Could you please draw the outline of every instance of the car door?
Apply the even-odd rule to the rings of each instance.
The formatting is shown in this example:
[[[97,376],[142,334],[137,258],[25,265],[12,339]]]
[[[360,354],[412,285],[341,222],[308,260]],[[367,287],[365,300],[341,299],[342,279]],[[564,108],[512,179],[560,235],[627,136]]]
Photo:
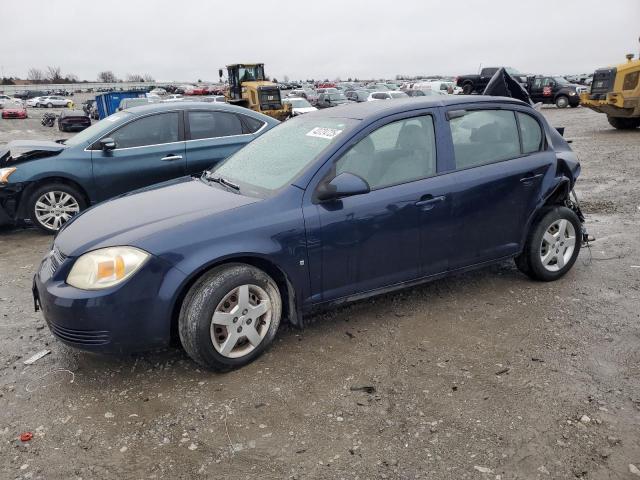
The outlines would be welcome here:
[[[451,216],[454,227],[451,241],[450,268],[454,270],[516,254],[520,251],[525,226],[541,195],[542,180],[545,175],[553,175],[554,152],[546,147],[542,129],[534,111],[526,108],[519,113],[503,105],[499,110],[480,108],[461,110],[457,107],[451,107],[448,111],[450,133],[453,149],[453,172],[448,175],[455,187],[451,195]]]
[[[185,175],[185,145],[183,133],[182,111],[174,111],[152,114],[137,118],[109,133],[102,138],[112,138],[115,142],[115,150],[100,150],[99,141],[92,148],[92,156],[94,183],[99,201],[143,187]]]
[[[255,138],[255,134],[265,126],[266,123],[248,116],[220,110],[186,110],[186,172],[190,175],[198,174],[218,163],[232,154]]]
[[[360,139],[324,171],[318,172],[322,183],[346,171],[366,179],[371,189],[369,193],[326,202],[316,202],[304,207],[309,242],[314,246],[310,261],[312,293],[316,300],[329,301],[411,281],[423,276],[446,271],[448,215],[447,187],[436,174],[436,148],[433,111],[399,115],[375,123],[360,135]]]

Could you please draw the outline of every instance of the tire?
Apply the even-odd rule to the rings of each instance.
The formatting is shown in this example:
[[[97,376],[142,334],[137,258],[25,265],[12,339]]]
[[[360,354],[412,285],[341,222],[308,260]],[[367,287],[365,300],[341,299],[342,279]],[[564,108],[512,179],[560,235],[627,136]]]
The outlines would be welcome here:
[[[29,217],[34,224],[43,231],[50,234],[54,234],[74,215],[86,209],[87,205],[83,195],[74,187],[64,183],[52,182],[38,187],[29,197],[27,206]],[[53,217],[45,217],[49,212]],[[44,208],[49,206],[54,205],[50,208]],[[55,205],[62,205],[57,208]]]
[[[47,106],[47,108],[53,108],[53,104],[52,103],[48,103]]]
[[[607,116],[607,119],[610,125],[617,129],[625,130],[638,128],[640,125],[640,118],[635,118],[615,117]]]
[[[565,108],[570,105],[569,104],[569,98],[565,95],[560,95],[555,99],[555,103],[556,107],[561,109]]]
[[[213,269],[204,275],[191,287],[182,304],[179,316],[179,336],[184,349],[195,362],[209,369],[222,372],[241,367],[251,362],[264,353],[272,342],[280,323],[282,308],[282,302],[279,290],[275,282],[263,271],[246,264],[227,264]],[[241,296],[244,288],[248,308],[236,313],[235,309],[241,306]],[[245,333],[253,332],[255,342],[251,342],[242,332],[243,327]],[[214,321],[214,314],[220,314],[220,324]],[[260,305],[268,309],[265,313],[260,313]],[[252,308],[256,309],[256,318],[251,317]]]
[[[472,83],[464,83],[462,89],[462,93],[466,95],[470,95],[473,93],[474,89],[474,88]]]
[[[579,254],[581,245],[582,226],[576,214],[569,208],[562,206],[545,208],[531,226],[523,252],[515,260],[516,265],[520,271],[534,280],[543,281],[554,281],[565,275],[571,269]]]

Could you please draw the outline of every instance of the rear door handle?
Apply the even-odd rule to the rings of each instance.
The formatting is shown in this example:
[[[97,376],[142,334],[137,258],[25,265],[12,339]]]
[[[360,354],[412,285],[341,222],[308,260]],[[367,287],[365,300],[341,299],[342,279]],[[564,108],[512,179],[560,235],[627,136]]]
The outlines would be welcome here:
[[[434,197],[431,195],[424,195],[420,200],[415,203],[416,206],[421,208],[424,210],[429,210],[435,207],[435,205],[446,200],[444,195]]]
[[[180,155],[169,155],[162,158],[160,159],[163,161],[170,161],[181,160],[183,157]]]
[[[544,176],[543,174],[530,174],[520,179],[520,182],[526,184],[530,184],[534,181]]]

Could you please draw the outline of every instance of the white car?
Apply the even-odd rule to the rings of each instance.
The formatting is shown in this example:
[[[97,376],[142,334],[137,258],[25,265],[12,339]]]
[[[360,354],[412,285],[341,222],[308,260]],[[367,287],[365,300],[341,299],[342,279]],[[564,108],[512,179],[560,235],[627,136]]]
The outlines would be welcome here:
[[[306,99],[299,97],[288,97],[282,100],[282,104],[290,104],[292,108],[292,115],[296,116],[318,110],[317,108],[311,105]]]
[[[59,96],[45,96],[40,98],[36,105],[38,107],[44,107],[48,108],[57,107],[66,107],[74,103],[72,100]]]
[[[0,95],[0,108],[3,108],[8,105],[11,106],[15,104],[20,105],[23,103],[20,99],[12,97],[5,95]]]
[[[405,92],[399,91],[377,91],[369,94],[367,101],[374,101],[394,99],[401,98],[408,98],[408,96]]]
[[[27,99],[25,103],[27,107],[38,107],[40,100],[40,99],[44,97],[35,97]]]
[[[454,93],[454,88],[455,86],[453,82],[445,81],[441,81],[428,81],[415,83],[412,88],[415,89],[424,90],[422,91],[429,90],[438,91],[443,94],[447,94]]]
[[[148,93],[160,96],[164,95],[167,93],[165,89],[158,87],[153,89]]]

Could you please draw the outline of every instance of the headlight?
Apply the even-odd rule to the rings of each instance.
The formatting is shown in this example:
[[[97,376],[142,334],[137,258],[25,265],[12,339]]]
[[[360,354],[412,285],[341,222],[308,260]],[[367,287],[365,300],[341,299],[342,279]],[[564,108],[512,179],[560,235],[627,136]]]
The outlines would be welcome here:
[[[577,94],[575,93],[577,92],[573,91],[568,94],[571,96],[573,96]]]
[[[9,167],[7,168],[1,168],[0,171],[0,183],[8,183],[8,179],[11,174],[16,171],[16,167]]]
[[[135,273],[145,262],[150,257],[148,253],[133,247],[124,246],[122,247],[110,247],[89,252],[79,257],[75,262],[66,280],[68,284],[77,288],[87,290],[96,290],[110,287],[120,283]]]

